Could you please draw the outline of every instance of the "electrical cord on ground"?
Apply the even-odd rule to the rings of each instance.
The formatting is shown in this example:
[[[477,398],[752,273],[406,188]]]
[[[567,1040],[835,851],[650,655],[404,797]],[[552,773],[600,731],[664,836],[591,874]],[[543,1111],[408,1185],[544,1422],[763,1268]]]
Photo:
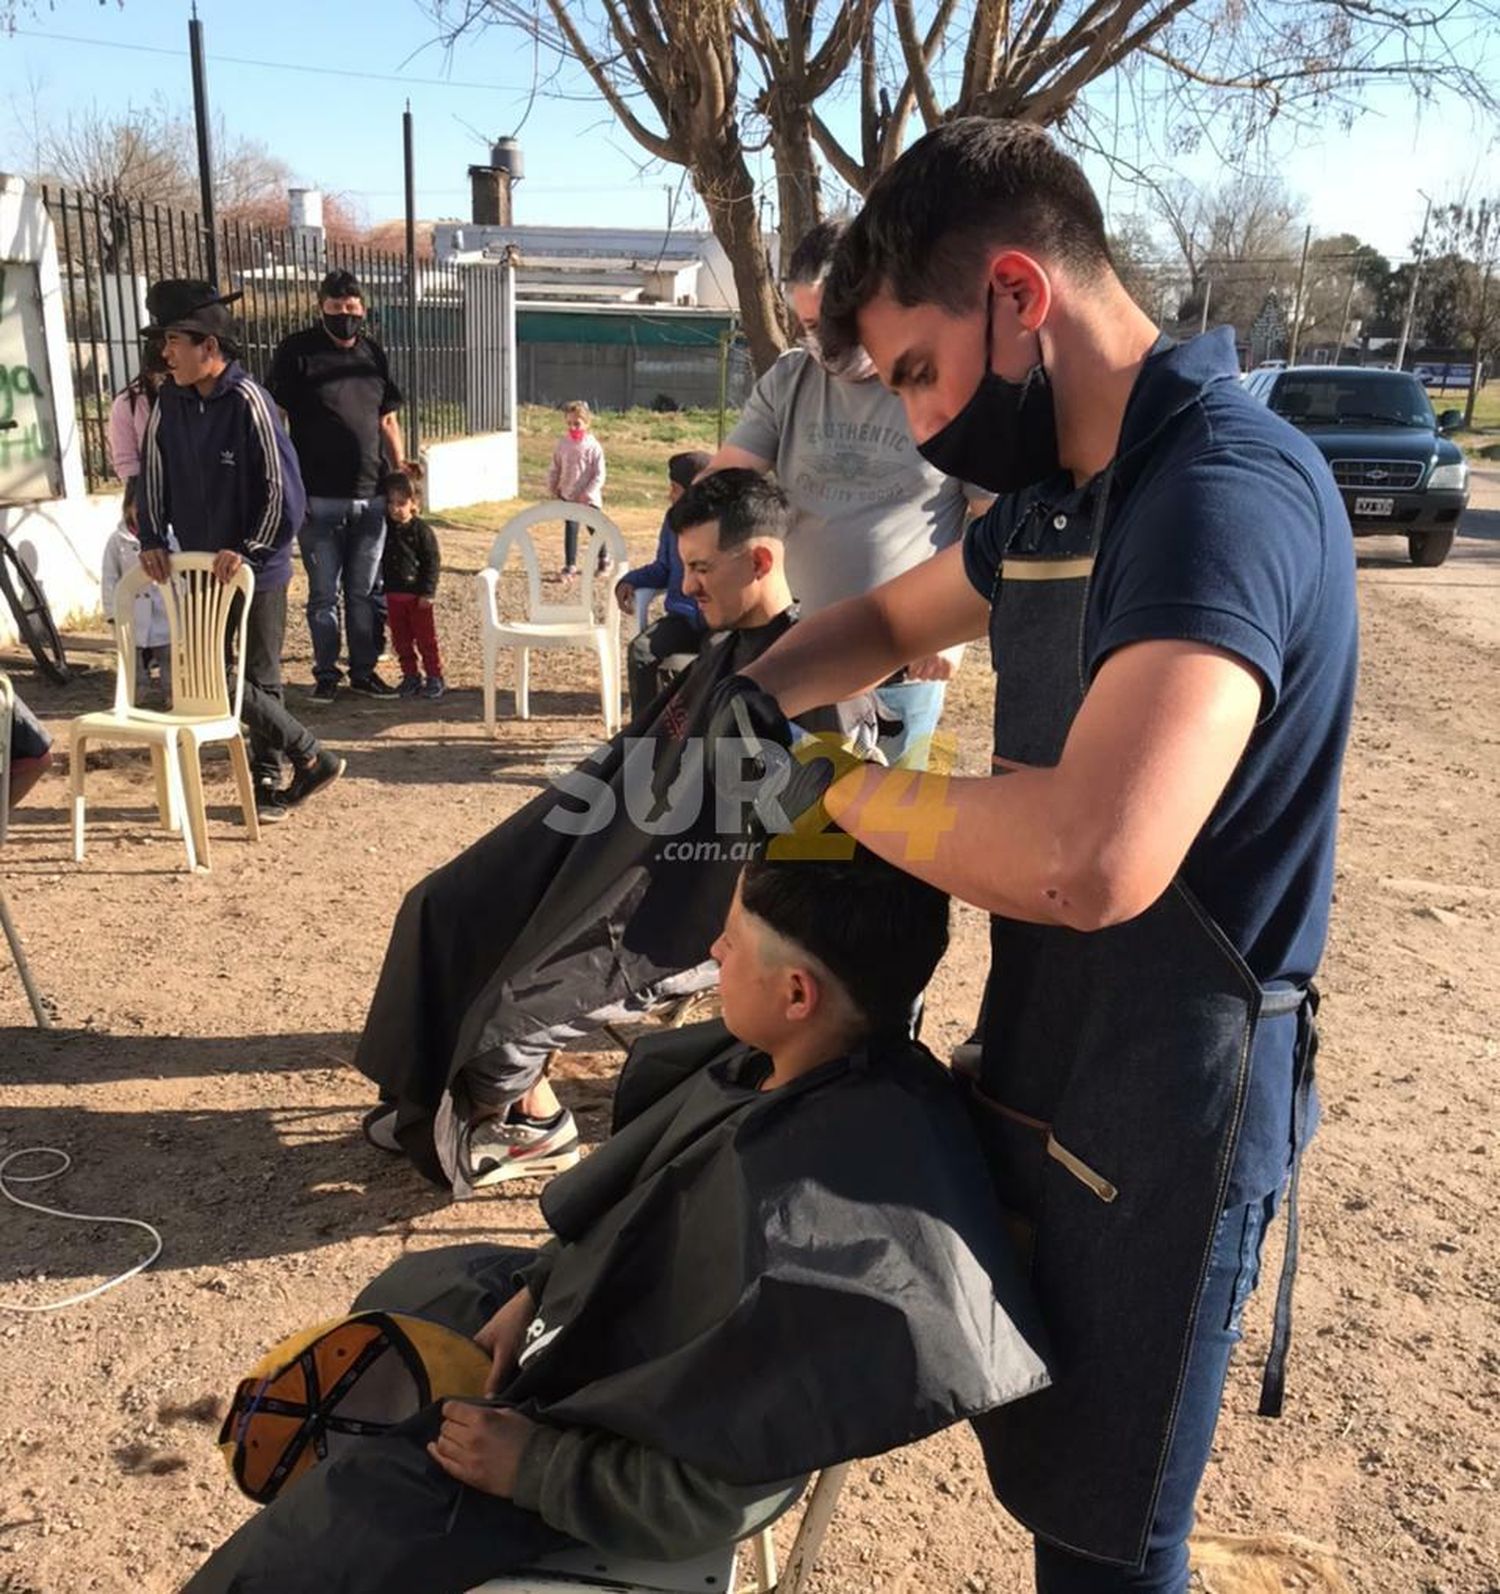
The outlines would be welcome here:
[[[150,1266],[164,1250],[162,1236],[156,1228],[142,1219],[70,1212],[25,1199],[11,1188],[11,1183],[30,1184],[45,1182],[60,1176],[71,1166],[71,1157],[61,1149],[45,1146],[33,1146],[13,1150],[0,1159],[0,1194],[12,1203],[28,1210],[74,1222],[101,1223],[141,1229],[151,1236],[153,1244],[150,1254],[126,1270],[89,1289],[53,1302],[22,1304],[0,1301],[0,1311],[36,1313],[58,1310],[87,1301],[125,1282]],[[25,1175],[7,1174],[10,1165],[20,1157],[49,1155],[60,1159],[60,1165],[46,1172]]]

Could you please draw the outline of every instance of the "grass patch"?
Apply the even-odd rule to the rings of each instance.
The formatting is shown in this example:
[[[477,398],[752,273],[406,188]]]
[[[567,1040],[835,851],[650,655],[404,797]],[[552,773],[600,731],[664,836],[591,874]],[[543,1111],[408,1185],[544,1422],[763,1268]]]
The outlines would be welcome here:
[[[607,473],[603,502],[608,513],[617,508],[664,508],[667,501],[666,462],[673,453],[692,449],[715,450],[718,439],[718,410],[686,410],[662,413],[639,408],[621,412],[604,412],[594,416],[594,431],[605,449]],[[547,475],[556,441],[565,432],[561,412],[546,406],[522,405],[520,421],[520,472],[522,497],[532,501],[545,497]],[[737,418],[737,412],[726,412],[726,434]]]

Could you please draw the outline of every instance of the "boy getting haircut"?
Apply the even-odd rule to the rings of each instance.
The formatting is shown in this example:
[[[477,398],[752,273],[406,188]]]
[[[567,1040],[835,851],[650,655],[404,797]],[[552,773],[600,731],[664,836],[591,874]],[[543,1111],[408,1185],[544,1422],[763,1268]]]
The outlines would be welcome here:
[[[861,851],[847,861],[758,861],[747,866],[718,944],[726,1019],[638,1041],[620,1079],[610,1140],[544,1189],[540,1206],[554,1237],[539,1254],[477,1244],[409,1253],[367,1287],[355,1309],[424,1314],[477,1337],[493,1355],[494,1407],[459,1401],[309,1472],[231,1539],[185,1593],[337,1587],[349,1594],[403,1594],[416,1586],[457,1590],[527,1566],[546,1551],[580,1539],[606,1554],[678,1560],[727,1546],[786,1510],[814,1469],[889,1450],[1046,1386],[1039,1328],[957,1080],[905,1033],[903,1020],[947,943],[947,898]],[[762,1051],[727,1021],[732,1011],[755,1016],[777,1037]]]

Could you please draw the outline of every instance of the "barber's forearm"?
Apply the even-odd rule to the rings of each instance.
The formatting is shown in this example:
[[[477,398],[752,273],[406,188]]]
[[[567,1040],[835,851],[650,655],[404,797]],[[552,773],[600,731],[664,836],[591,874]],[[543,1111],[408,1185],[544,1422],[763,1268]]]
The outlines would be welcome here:
[[[842,601],[799,623],[744,671],[776,699],[789,719],[811,709],[842,701],[879,683],[906,662],[899,655],[899,647],[886,622],[883,610],[867,597]]]
[[[865,846],[897,867],[986,912],[1026,922],[1092,930],[1129,918],[1149,906],[1171,877],[1155,885],[1118,870],[1096,806],[1078,799],[1055,769],[1016,768],[1002,775],[962,778],[872,767],[849,774],[831,788],[825,800],[830,817]]]

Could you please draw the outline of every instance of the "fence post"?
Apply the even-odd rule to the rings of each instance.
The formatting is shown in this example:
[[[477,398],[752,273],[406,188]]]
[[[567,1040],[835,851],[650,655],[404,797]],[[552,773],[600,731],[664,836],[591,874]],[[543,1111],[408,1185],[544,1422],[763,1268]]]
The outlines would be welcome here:
[[[195,3],[189,25],[189,36],[203,231],[206,242],[208,279],[218,288],[218,243],[215,224],[209,114],[202,26]]]

